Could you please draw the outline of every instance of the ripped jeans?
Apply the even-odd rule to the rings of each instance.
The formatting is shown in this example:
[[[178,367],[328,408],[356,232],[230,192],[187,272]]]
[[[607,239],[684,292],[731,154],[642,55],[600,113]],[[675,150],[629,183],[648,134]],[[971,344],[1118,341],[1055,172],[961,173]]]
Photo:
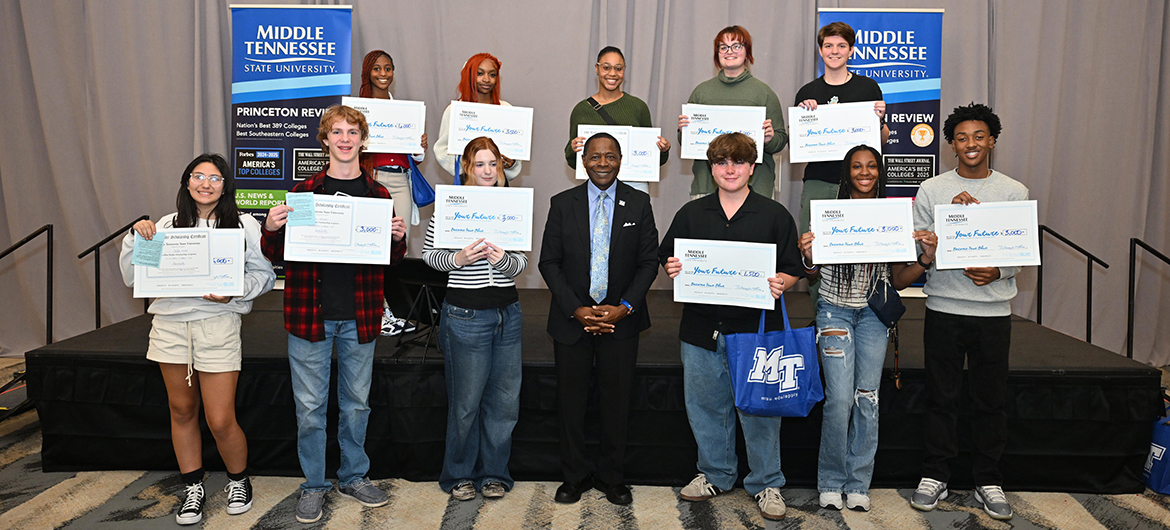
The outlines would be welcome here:
[[[817,479],[819,492],[859,493],[868,494],[878,441],[878,392],[889,339],[888,330],[869,307],[843,309],[820,298],[817,302],[817,343],[825,385],[825,395]]]

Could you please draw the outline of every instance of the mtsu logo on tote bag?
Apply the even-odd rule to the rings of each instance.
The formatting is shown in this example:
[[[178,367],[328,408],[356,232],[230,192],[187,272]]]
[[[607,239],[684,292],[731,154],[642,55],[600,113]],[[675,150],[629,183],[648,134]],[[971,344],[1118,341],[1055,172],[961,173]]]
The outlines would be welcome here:
[[[762,310],[757,333],[730,334],[725,337],[730,372],[732,379],[736,407],[748,414],[766,416],[805,417],[814,405],[824,398],[815,343],[815,329],[810,327],[794,329],[790,327],[785,305],[781,297],[781,308],[785,327],[783,331],[764,332],[765,314]]]
[[[1143,477],[1147,486],[1152,490],[1164,494],[1170,494],[1170,453],[1166,452],[1170,445],[1170,418],[1163,417],[1154,422],[1151,446],[1143,471]]]

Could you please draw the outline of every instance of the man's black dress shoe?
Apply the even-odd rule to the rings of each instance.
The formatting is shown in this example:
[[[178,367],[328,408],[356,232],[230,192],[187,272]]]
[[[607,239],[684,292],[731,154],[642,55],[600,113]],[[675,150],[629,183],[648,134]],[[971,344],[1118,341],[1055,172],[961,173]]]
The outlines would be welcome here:
[[[565,482],[557,488],[554,499],[558,503],[571,504],[579,501],[582,494],[593,488],[591,477],[588,477],[580,483]]]
[[[598,489],[605,492],[607,500],[613,504],[618,505],[627,505],[632,503],[632,493],[629,487],[623,484],[614,484],[616,485],[607,486],[603,489],[599,487]]]

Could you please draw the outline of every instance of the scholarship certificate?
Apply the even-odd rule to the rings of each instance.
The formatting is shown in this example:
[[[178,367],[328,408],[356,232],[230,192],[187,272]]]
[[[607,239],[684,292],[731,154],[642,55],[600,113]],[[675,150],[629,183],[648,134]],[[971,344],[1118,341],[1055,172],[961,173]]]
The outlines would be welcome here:
[[[797,107],[789,107],[789,139],[790,161],[796,163],[843,160],[849,149],[861,144],[866,144],[882,152],[881,137],[881,125],[874,111],[874,101],[865,102],[818,105],[816,110],[810,111]]]
[[[762,309],[774,309],[775,301],[771,294],[767,279],[775,275],[776,263],[776,244],[767,244],[725,241],[684,239],[675,239],[675,256],[680,259],[682,270],[674,279],[674,301],[681,302],[736,306]]]
[[[448,129],[449,133],[448,154],[457,156],[462,154],[467,143],[476,137],[487,136],[493,140],[504,156],[517,160],[531,160],[531,138],[533,115],[533,108],[452,101],[449,116]]]
[[[734,132],[741,132],[755,141],[757,149],[757,163],[761,163],[763,159],[764,132],[763,124],[766,119],[766,107],[729,106],[715,105],[683,104],[681,113],[689,117],[689,126],[682,128],[682,147],[681,158],[686,159],[706,160],[706,154],[709,142],[719,135]]]
[[[243,229],[182,228],[178,229],[159,230],[156,235],[166,234],[158,267],[135,266],[134,298],[185,297],[201,297],[207,294],[226,296],[239,296],[244,294],[244,255],[245,235]]]
[[[505,250],[520,251],[530,251],[532,247],[533,188],[516,188],[469,186],[437,185],[434,215],[434,248],[461,249],[481,238]]]
[[[419,154],[424,152],[421,146],[421,137],[425,130],[425,103],[416,101],[375,99],[371,98],[343,97],[342,104],[356,109],[364,114],[369,126],[369,142],[365,151],[375,153],[392,153]]]
[[[576,135],[587,138],[604,131],[618,140],[622,155],[621,166],[618,179],[626,182],[658,182],[660,177],[659,166],[659,157],[660,151],[657,146],[658,138],[661,134],[661,128],[647,128],[626,126],[590,125],[580,124]],[[583,150],[577,153],[576,179],[581,180],[589,179],[584,169]]]
[[[972,267],[1036,266],[1041,264],[1039,252],[1039,236],[1036,200],[1023,201],[993,202],[965,205],[938,205],[934,206],[935,230],[938,237],[938,246],[935,263],[939,270]]]
[[[285,226],[285,261],[386,265],[390,263],[392,248],[391,224],[393,215],[393,201],[389,199],[314,194],[314,224],[305,226]]]
[[[908,263],[917,260],[916,246],[913,236],[912,200],[908,198],[888,198],[884,199],[818,200],[811,201],[811,230],[815,236],[812,249],[814,264],[879,263],[893,262]]]

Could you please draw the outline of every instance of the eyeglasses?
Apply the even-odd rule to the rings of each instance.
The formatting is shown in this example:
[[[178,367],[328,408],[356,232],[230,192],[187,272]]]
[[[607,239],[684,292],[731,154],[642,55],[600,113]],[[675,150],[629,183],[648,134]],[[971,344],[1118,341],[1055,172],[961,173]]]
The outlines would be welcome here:
[[[745,46],[741,43],[736,42],[729,46],[725,44],[720,44],[718,47],[719,52],[722,53],[734,52],[738,53],[744,50]]]
[[[208,181],[213,185],[221,184],[224,180],[223,176],[217,175],[206,175],[199,173],[191,173],[190,178],[197,181],[201,183]]]

